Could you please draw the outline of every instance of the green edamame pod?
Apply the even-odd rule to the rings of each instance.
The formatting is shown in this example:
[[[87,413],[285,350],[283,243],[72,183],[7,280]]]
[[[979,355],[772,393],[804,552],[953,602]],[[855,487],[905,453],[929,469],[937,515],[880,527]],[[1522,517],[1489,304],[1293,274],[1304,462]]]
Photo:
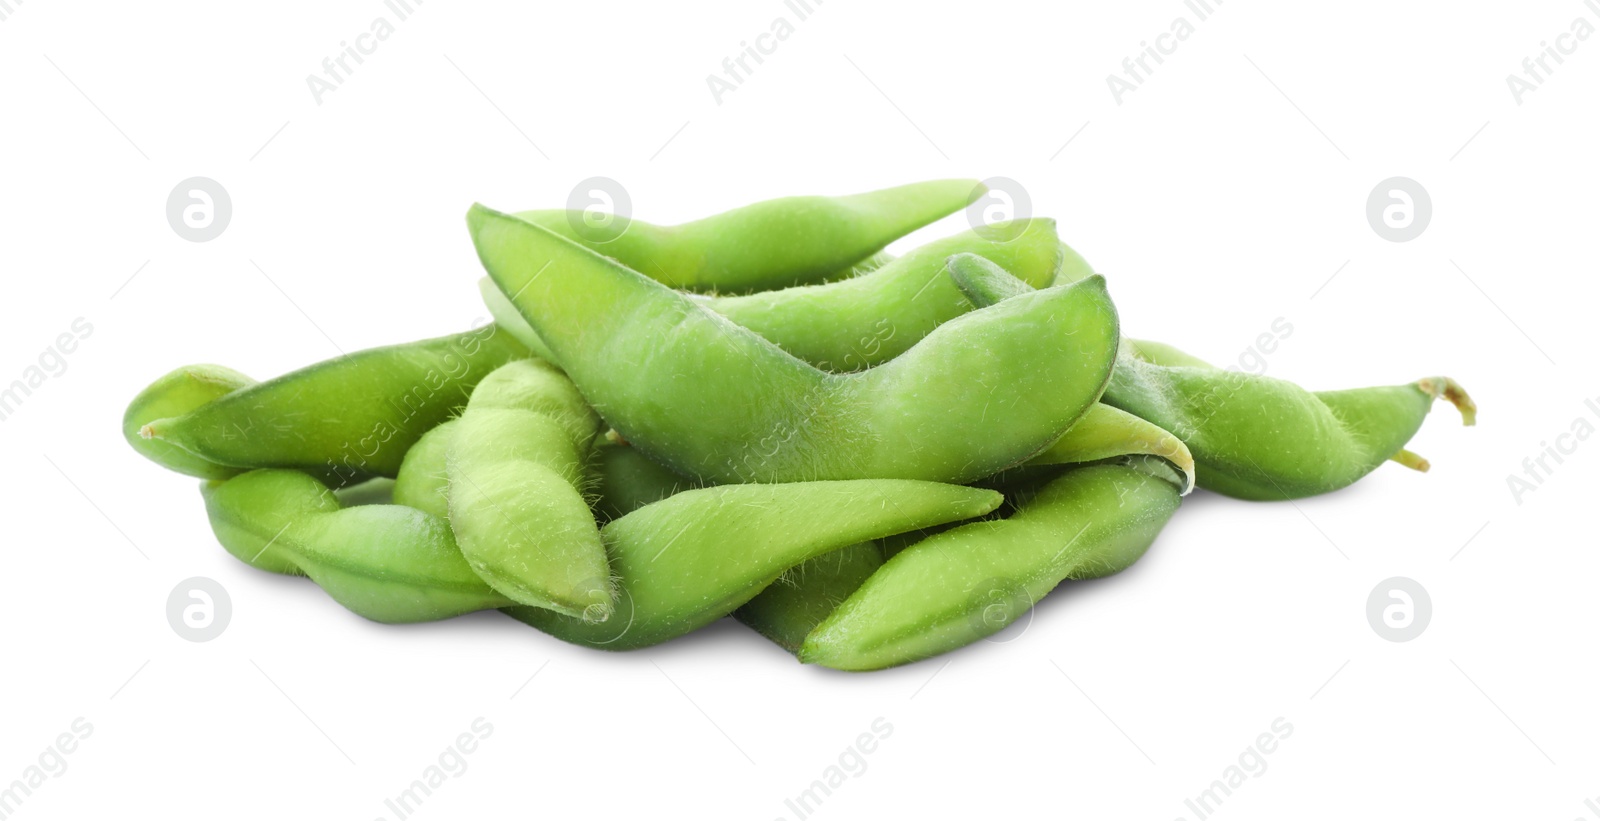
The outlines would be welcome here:
[[[203,485],[202,492],[214,532],[225,549],[245,563],[270,572],[307,575],[340,604],[367,619],[393,623],[428,621],[513,604],[484,583],[462,558],[448,523],[438,517],[401,505],[374,504],[344,508],[328,487],[308,474],[290,470],[263,469]]]
[[[514,607],[505,611],[517,619],[568,642],[612,650],[640,648],[683,635],[733,612],[789,569],[809,559],[855,543],[921,527],[983,515],[1001,503],[1000,493],[972,488],[908,480],[867,480],[731,485],[685,491],[610,522],[602,531],[620,590],[615,614],[605,623],[590,623],[540,608]]]
[[[491,325],[475,331],[412,343],[366,350],[313,365],[271,380],[242,387],[189,410],[145,422],[138,430],[139,437],[173,447],[204,463],[244,469],[264,467],[294,468],[335,478],[335,484],[346,484],[375,475],[395,476],[406,451],[422,434],[448,418],[484,374],[508,361],[529,355],[524,347]],[[169,466],[180,465],[169,457],[159,461]]]
[[[790,652],[797,652],[803,638],[883,562],[882,550],[876,542],[862,542],[810,559],[787,571],[733,614],[735,618]],[[699,485],[654,462],[627,445],[603,442],[594,449],[600,482],[597,512],[605,520],[610,520]]]
[[[1004,242],[988,231],[971,230],[922,245],[867,275],[828,284],[704,300],[707,307],[777,344],[780,348],[822,370],[845,372],[876,366],[902,354],[942,324],[973,310],[973,305],[945,275],[945,260],[953,254],[967,252],[982,255],[1025,281],[1041,287],[1050,284],[1064,257],[1064,247],[1057,238],[1054,219],[1035,219],[995,225]]]
[[[1476,407],[1460,385],[1447,377],[1429,377],[1407,385],[1314,393],[1276,378],[1217,369],[1172,347],[1151,342],[1125,342],[1102,402],[1133,414],[1175,434],[1186,444],[1196,462],[1195,481],[1201,487],[1238,498],[1257,500],[1292,499],[1334,491],[1354,483],[1388,459],[1424,471],[1428,462],[1403,448],[1420,427],[1436,398],[1444,398],[1459,409],[1467,426],[1475,423]],[[1027,292],[1030,287],[980,258],[969,256],[951,259],[951,274],[975,302],[984,303]]]
[[[954,528],[959,524],[947,523],[947,524],[905,532],[877,540],[885,562],[907,548],[930,537]],[[1015,499],[1009,498],[1001,507],[987,515],[985,519],[1002,518],[1008,507],[1014,507]]]
[[[634,270],[676,289],[738,293],[819,282],[871,257],[894,240],[967,206],[986,190],[979,181],[958,179],[927,181],[843,197],[801,196],[767,200],[678,226],[659,226],[615,215],[601,231],[585,230],[584,214],[561,210],[523,212],[516,216],[597,251]]]
[[[1172,433],[1139,417],[1103,403],[1096,403],[1071,429],[1042,453],[1025,463],[1025,468],[1078,464],[1134,455],[1156,456],[1167,460],[1182,476],[1180,491],[1186,496],[1195,486],[1195,463],[1189,448]]]
[[[903,478],[968,482],[1025,460],[1058,439],[1097,399],[1109,374],[1117,339],[1116,314],[1100,277],[1023,296],[946,322],[902,356],[876,368],[849,374],[824,373],[676,292],[527,222],[475,205],[468,219],[484,267],[557,356],[586,398],[632,445],[683,474],[714,482],[766,482],[861,478]]]
[[[407,451],[396,476],[392,497],[394,503],[409,506],[448,520],[448,488],[447,457],[450,441],[457,424],[457,419],[450,419],[429,430]]]
[[[950,256],[946,261],[946,274],[959,290],[974,304],[988,306],[1010,299],[1032,293],[1036,288],[986,259],[973,254],[964,253]]]
[[[812,558],[787,571],[733,614],[735,618],[790,652],[797,652],[803,638],[883,562],[883,553],[877,542],[863,542]],[[649,460],[632,447],[605,442],[596,447],[600,485],[599,511],[609,519],[618,517],[696,486],[692,482]]]
[[[1144,454],[1164,458],[1184,476],[1181,493],[1188,494],[1195,484],[1194,460],[1187,446],[1169,431],[1134,415],[1102,403],[1096,403],[1058,440],[1024,465],[1023,469],[1101,461],[1115,457]],[[964,253],[951,256],[947,261],[947,273],[951,283],[976,304],[986,306],[1034,292],[1033,287],[982,256]]]
[[[381,504],[394,504],[394,492],[396,480],[385,477],[376,477],[360,483],[339,488],[332,491],[341,506],[345,508]]]
[[[1178,481],[1163,461],[1134,457],[1126,465],[1095,465],[1072,469],[1046,485],[1008,518],[963,525],[912,545],[891,558],[806,638],[799,654],[801,661],[844,670],[873,670],[919,660],[977,641],[1008,626],[1064,580],[1094,578],[1121,571],[1142,556],[1179,505]]]
[[[1095,274],[1094,269],[1078,252],[1063,242],[1061,246],[1062,258],[1061,264],[1055,274],[1052,285],[1064,285],[1084,279]]]
[[[593,454],[598,485],[595,507],[597,515],[605,521],[619,518],[644,506],[662,500],[682,491],[699,487],[700,483],[682,476],[651,460],[630,446],[602,440],[596,445]]]
[[[611,615],[614,592],[598,527],[581,490],[587,483],[587,456],[599,429],[599,420],[570,381],[555,366],[535,358],[504,365],[481,380],[447,437],[448,518],[466,561],[489,585],[513,601],[601,622]]]
[[[512,304],[489,277],[481,277],[478,284],[481,297],[497,327],[514,338],[536,356],[546,361],[560,365],[554,355]]]
[[[1167,344],[1146,340],[1126,339],[1125,352],[1143,361],[1158,365],[1172,367],[1192,367],[1215,370],[1216,366]]]
[[[875,366],[899,356],[940,325],[972,310],[974,306],[945,275],[945,260],[954,253],[971,252],[984,256],[1026,281],[1042,287],[1048,285],[1071,250],[1057,240],[1053,220],[1036,219],[996,225],[992,230],[1009,239],[1001,241],[990,230],[965,232],[928,243],[859,276],[826,284],[782,289],[743,296],[697,296],[701,304],[769,340],[792,355],[826,371],[847,372]],[[480,294],[497,322],[535,351],[546,349],[543,342],[491,280],[480,281]]]
[[[824,281],[834,281],[846,279],[871,273],[882,267],[896,258],[894,254],[884,251],[880,251],[833,275],[828,276]]]
[[[1405,385],[1313,393],[1285,380],[1212,368],[1172,367],[1148,363],[1131,354],[1122,356],[1104,400],[1174,431],[1194,451],[1199,486],[1230,496],[1254,500],[1294,499],[1334,491],[1352,484],[1389,459],[1423,471],[1428,464],[1403,448],[1420,427],[1435,399],[1444,398],[1460,410],[1466,425],[1475,423],[1475,405],[1457,383],[1446,377],[1430,377]]]
[[[798,653],[805,637],[821,623],[884,563],[883,551],[877,542],[862,542],[813,558],[783,573],[777,580],[735,612],[735,618],[791,653]]]
[[[238,390],[257,384],[252,378],[226,367],[202,364],[182,367],[163,376],[144,389],[130,402],[123,419],[123,435],[127,442],[143,456],[173,471],[206,479],[221,479],[238,474],[244,469],[221,465],[196,455],[168,442],[140,435],[145,426],[159,419],[182,416]]]

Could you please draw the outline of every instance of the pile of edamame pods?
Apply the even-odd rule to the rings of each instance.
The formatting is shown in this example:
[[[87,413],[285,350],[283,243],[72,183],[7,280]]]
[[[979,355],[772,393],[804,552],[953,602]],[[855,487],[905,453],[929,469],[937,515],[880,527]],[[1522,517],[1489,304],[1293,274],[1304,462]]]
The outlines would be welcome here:
[[[127,442],[156,463],[205,480],[200,490],[218,542],[241,561],[265,571],[307,575],[350,611],[380,622],[419,622],[493,608],[567,642],[617,651],[655,645],[730,615],[810,663],[848,670],[880,669],[944,653],[1002,629],[1063,581],[1115,574],[1141,557],[1193,486],[1252,501],[1292,499],[1345,488],[1387,461],[1427,469],[1406,447],[1436,398],[1448,399],[1471,425],[1476,407],[1454,380],[1436,376],[1396,386],[1313,393],[1279,379],[1216,368],[1169,345],[1123,338],[1105,280],[1058,238],[1054,220],[1032,218],[981,226],[891,257],[883,251],[894,240],[968,206],[984,189],[974,180],[939,180],[838,198],[797,197],[761,202],[677,227],[619,218],[600,236],[580,212],[469,210],[468,227],[487,276],[479,286],[495,322],[457,335],[356,352],[260,383],[217,364],[183,367],[158,379],[132,401],[123,422]]]

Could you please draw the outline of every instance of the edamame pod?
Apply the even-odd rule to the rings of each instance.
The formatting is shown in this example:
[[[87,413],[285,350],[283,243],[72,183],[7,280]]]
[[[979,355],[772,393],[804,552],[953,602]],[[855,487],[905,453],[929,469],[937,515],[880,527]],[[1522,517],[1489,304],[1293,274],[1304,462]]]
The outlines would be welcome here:
[[[1294,499],[1333,491],[1351,485],[1388,459],[1424,471],[1428,462],[1403,448],[1418,430],[1436,398],[1444,398],[1459,409],[1467,426],[1475,423],[1476,406],[1458,383],[1447,377],[1429,377],[1407,385],[1314,393],[1276,378],[1218,369],[1165,344],[1125,341],[1103,401],[1172,432],[1187,445],[1195,461],[1195,482],[1201,487],[1234,497],[1255,500]],[[1027,293],[1030,287],[981,259],[969,255],[951,258],[951,272],[974,302],[1005,304],[1013,294]]]
[[[1125,344],[1125,352],[1152,364],[1171,367],[1193,367],[1207,369],[1217,369],[1214,365],[1184,352],[1170,345],[1163,343],[1146,340],[1126,339]]]
[[[904,353],[938,327],[975,307],[945,275],[945,260],[952,255],[965,252],[981,255],[1027,282],[1042,287],[1050,283],[1066,254],[1051,219],[1033,219],[995,225],[1004,242],[988,230],[971,230],[922,245],[866,275],[832,283],[738,296],[706,298],[707,307],[768,339],[792,355],[825,371],[848,372],[879,365]]]
[[[676,289],[738,293],[817,282],[868,259],[896,239],[967,206],[986,190],[979,181],[957,179],[928,181],[842,197],[800,196],[764,201],[677,226],[658,226],[616,215],[600,230],[586,228],[585,213],[565,210],[527,211],[517,216],[619,261],[623,265]]]
[[[160,419],[183,416],[238,390],[257,384],[253,378],[223,366],[202,364],[181,367],[159,378],[136,396],[126,410],[122,424],[124,439],[141,455],[173,471],[205,479],[223,479],[240,473],[243,469],[218,464],[168,442],[142,435],[141,431],[150,423]]]
[[[1093,267],[1075,250],[1063,242],[1061,245],[1062,259],[1061,263],[1055,274],[1052,285],[1063,285],[1078,281],[1095,274]]]
[[[988,231],[969,231],[928,243],[859,276],[826,284],[782,289],[743,296],[709,296],[695,297],[706,307],[761,335],[792,355],[826,371],[847,372],[875,366],[899,356],[943,323],[972,310],[974,306],[945,275],[945,260],[954,253],[978,253],[1033,285],[1047,286],[1068,256],[1081,260],[1057,239],[1053,220],[1035,219],[999,224],[993,229],[1009,239],[1001,241]],[[535,352],[549,349],[490,279],[480,280],[480,295],[498,323]],[[1083,271],[1073,282],[1093,272]]]
[[[325,484],[300,471],[263,469],[201,486],[213,530],[223,547],[246,564],[271,572],[307,575],[340,604],[367,619],[393,623],[428,621],[513,604],[480,580],[460,554],[447,521],[401,504],[373,504],[344,508]]]
[[[1009,518],[972,523],[936,535],[906,548],[890,559],[806,638],[798,657],[804,662],[851,671],[873,670],[919,660],[977,641],[1008,626],[1064,580],[1094,578],[1121,571],[1142,556],[1179,505],[1178,481],[1165,462],[1135,456],[1125,465],[1094,465],[1069,470],[1026,501]]]
[[[600,622],[611,615],[614,592],[598,527],[581,490],[587,482],[586,461],[600,422],[570,381],[556,367],[539,359],[524,359],[504,365],[481,380],[447,437],[448,516],[461,550],[472,569],[492,587],[514,601]]]
[[[554,353],[548,348],[511,302],[499,289],[489,277],[481,277],[478,284],[480,296],[496,325],[526,347],[536,356],[549,362],[559,365]]]
[[[564,641],[605,649],[622,650],[652,645],[690,632],[734,611],[791,568],[807,560],[852,544],[904,531],[985,514],[1000,504],[1001,495],[992,491],[921,481],[883,479],[869,480],[731,485],[690,490],[641,508],[606,525],[602,531],[620,590],[616,612],[606,623],[590,623],[540,608],[508,608],[508,614]]]
[[[1102,403],[1096,403],[1056,442],[1026,463],[1018,472],[1027,473],[1033,468],[1093,462],[1129,455],[1150,455],[1164,458],[1184,476],[1181,494],[1189,494],[1195,483],[1194,460],[1187,446],[1169,431],[1134,415]],[[976,304],[988,305],[1034,292],[1030,284],[1014,276],[985,257],[965,253],[951,256],[947,262],[947,274],[953,285]]]
[[[806,636],[820,624],[884,563],[883,549],[875,542],[862,542],[816,557],[786,571],[775,582],[733,613],[736,619],[791,653],[798,653]]]
[[[385,477],[375,477],[364,482],[339,488],[332,491],[342,508],[380,504],[394,504],[394,491],[396,480]]]
[[[651,460],[630,446],[602,440],[595,447],[593,457],[598,484],[597,497],[594,506],[598,517],[605,521],[619,518],[641,507],[662,500],[682,491],[702,486],[698,482],[684,477]]]
[[[797,652],[805,636],[884,562],[883,552],[877,542],[861,542],[808,560],[790,569],[735,612],[733,617],[792,653]],[[601,481],[599,509],[611,519],[693,487],[691,482],[653,462],[626,445],[606,443],[595,448]]]
[[[967,482],[1024,461],[1061,437],[1098,397],[1108,377],[1117,342],[1117,318],[1100,276],[1010,299],[943,324],[903,355],[879,367],[846,375],[822,372],[677,292],[527,222],[475,205],[468,219],[484,267],[557,356],[586,398],[632,445],[683,474],[714,482],[768,482],[863,478],[902,478]]]
[[[458,421],[451,418],[426,432],[406,453],[395,479],[392,499],[393,503],[409,506],[448,520],[448,487],[447,458],[450,440]]]
[[[1234,497],[1255,500],[1293,499],[1330,492],[1351,485],[1391,458],[1416,469],[1427,470],[1427,463],[1403,448],[1420,427],[1436,398],[1443,398],[1458,407],[1467,426],[1475,422],[1475,406],[1461,387],[1449,377],[1430,377],[1405,385],[1335,391],[1313,392],[1276,378],[1211,368],[1161,366],[1141,360],[1130,353],[1122,356],[1104,400],[1173,431],[1188,444],[1196,459],[1198,486]]]
[[[1159,456],[1169,462],[1181,475],[1180,492],[1186,496],[1195,486],[1195,469],[1193,457],[1187,446],[1172,433],[1139,417],[1103,403],[1096,403],[1070,430],[1042,453],[1025,463],[1024,468],[1080,464],[1133,455]]]
[[[484,375],[505,362],[529,355],[524,347],[491,325],[476,331],[400,345],[371,349],[333,359],[263,382],[241,387],[189,410],[143,423],[137,435],[193,456],[194,462],[177,462],[169,455],[157,460],[189,473],[196,462],[245,469],[261,467],[293,468],[332,477],[335,484],[346,484],[375,475],[395,476],[407,449],[425,432],[447,419]]]

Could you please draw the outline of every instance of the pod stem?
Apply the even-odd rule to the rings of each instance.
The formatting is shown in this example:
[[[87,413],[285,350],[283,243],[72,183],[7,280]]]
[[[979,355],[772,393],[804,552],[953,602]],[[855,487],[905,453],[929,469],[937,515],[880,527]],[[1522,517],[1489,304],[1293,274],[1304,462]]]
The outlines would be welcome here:
[[[1476,420],[1477,406],[1461,385],[1450,377],[1429,377],[1416,381],[1416,387],[1436,399],[1442,398],[1454,405],[1461,414],[1465,426],[1474,426]]]
[[[1402,449],[1390,457],[1391,461],[1420,472],[1427,472],[1431,466],[1428,460],[1416,453],[1406,449]]]

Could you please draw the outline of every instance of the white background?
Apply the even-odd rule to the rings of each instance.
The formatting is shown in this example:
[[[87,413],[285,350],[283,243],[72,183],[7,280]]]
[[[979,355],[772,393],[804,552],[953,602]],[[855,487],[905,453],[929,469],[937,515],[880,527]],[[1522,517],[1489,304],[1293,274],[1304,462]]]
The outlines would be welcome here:
[[[1594,352],[1600,36],[1589,39],[1518,105],[1504,79],[1590,9],[1580,2],[1275,4],[1229,0],[1119,105],[1105,80],[1188,9],[1178,2],[959,6],[829,0],[719,105],[705,79],[789,9],[781,3],[426,3],[319,106],[304,79],[387,10],[379,1],[253,3],[12,1],[0,29],[0,270],[5,273],[0,384],[18,378],[80,316],[94,332],[0,427],[7,537],[0,579],[0,787],[19,776],[80,716],[94,731],[14,817],[393,818],[385,806],[481,715],[495,730],[414,817],[796,817],[786,806],[881,716],[894,730],[814,818],[1027,816],[1173,819],[1280,716],[1294,732],[1216,812],[1216,818],[1592,818],[1583,801],[1597,797],[1595,443],[1584,442],[1519,504],[1506,479],[1581,418],[1597,427]],[[1117,578],[1061,588],[1010,638],[889,672],[853,676],[805,667],[731,621],[658,648],[618,656],[569,647],[493,613],[403,629],[362,622],[303,581],[249,570],[214,544],[193,481],[136,457],[117,431],[124,404],[148,381],[182,363],[217,361],[262,379],[349,350],[454,332],[483,316],[463,213],[474,200],[505,209],[561,206],[575,182],[596,174],[623,182],[640,217],[667,224],[781,194],[854,192],[931,177],[1013,177],[1109,281],[1126,329],[1229,364],[1280,316],[1295,330],[1267,359],[1267,372],[1319,389],[1398,383],[1438,373],[1461,379],[1483,408],[1475,429],[1441,404],[1412,446],[1435,464],[1426,476],[1389,464],[1349,491],[1291,504],[1247,504],[1197,492],[1143,561]],[[232,596],[234,619],[220,639],[197,645],[177,637],[164,616],[168,592],[189,576],[215,578]],[[185,242],[167,224],[164,201],[180,179],[213,177],[232,195],[232,224],[211,243]],[[1366,198],[1380,179],[1410,176],[1432,194],[1433,221],[1417,240],[1388,243],[1367,224]],[[1433,622],[1418,640],[1391,644],[1367,624],[1367,594],[1392,575],[1414,578],[1432,594]],[[957,216],[894,247],[966,227]]]

